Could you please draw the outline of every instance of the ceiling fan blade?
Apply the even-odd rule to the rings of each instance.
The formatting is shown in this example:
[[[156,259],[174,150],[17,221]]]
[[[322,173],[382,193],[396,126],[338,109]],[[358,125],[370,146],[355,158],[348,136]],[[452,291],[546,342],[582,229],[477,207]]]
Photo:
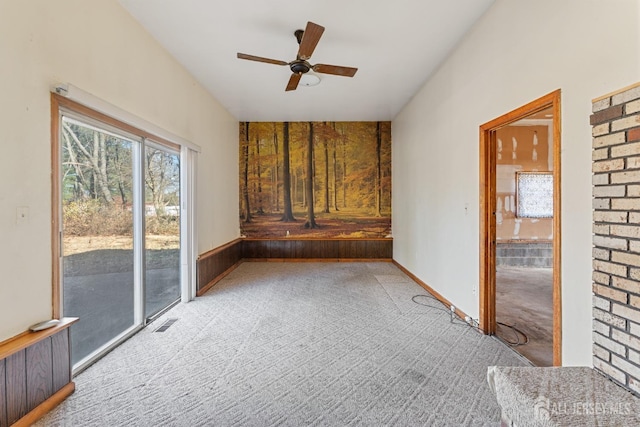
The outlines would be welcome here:
[[[288,63],[284,61],[277,60],[261,57],[245,54],[241,53],[237,53],[237,58],[242,59],[255,61],[260,62],[268,63],[276,65],[288,65]]]
[[[307,60],[310,58],[318,43],[325,29],[325,28],[319,25],[312,22],[308,22],[303,35],[299,48],[297,57],[298,59]]]
[[[349,77],[353,77],[357,71],[357,68],[340,66],[331,65],[323,64],[316,64],[311,68],[316,72],[325,74],[329,74]]]
[[[301,73],[293,73],[290,78],[286,88],[285,91],[287,91],[296,90],[302,75]]]

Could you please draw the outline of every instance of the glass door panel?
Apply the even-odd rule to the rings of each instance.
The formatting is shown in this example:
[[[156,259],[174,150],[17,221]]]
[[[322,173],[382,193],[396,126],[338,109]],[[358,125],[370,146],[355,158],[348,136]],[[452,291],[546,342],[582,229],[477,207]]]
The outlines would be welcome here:
[[[149,318],[180,299],[181,294],[180,273],[180,158],[178,153],[172,152],[162,147],[151,144],[145,147],[145,266],[145,317]]]
[[[133,221],[133,153],[136,142],[64,116],[61,122],[62,187],[61,191],[63,226],[62,259],[63,314],[81,319],[71,328],[72,350],[71,356],[73,365],[93,354],[133,327],[135,323]]]

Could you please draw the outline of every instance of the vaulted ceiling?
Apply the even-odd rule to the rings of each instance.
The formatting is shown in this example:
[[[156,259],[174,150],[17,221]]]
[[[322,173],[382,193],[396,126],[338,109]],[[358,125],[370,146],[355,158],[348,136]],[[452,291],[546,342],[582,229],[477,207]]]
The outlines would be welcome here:
[[[495,0],[295,0],[166,0],[118,0],[122,5],[173,56],[232,114],[240,121],[362,121],[392,120]],[[289,67],[237,59],[238,52],[290,62],[295,59],[298,47],[293,31],[304,28],[308,20],[321,25],[325,30],[309,62],[357,67],[358,71],[353,78],[320,74],[320,85],[284,92],[291,73]]]

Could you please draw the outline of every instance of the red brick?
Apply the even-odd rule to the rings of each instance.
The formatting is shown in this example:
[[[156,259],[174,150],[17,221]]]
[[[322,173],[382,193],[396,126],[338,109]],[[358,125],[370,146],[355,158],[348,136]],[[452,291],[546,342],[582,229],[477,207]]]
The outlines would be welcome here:
[[[614,119],[619,118],[623,116],[623,103],[597,112],[590,116],[590,124],[593,125],[613,120]]]
[[[640,127],[632,129],[628,131],[627,132],[627,141],[631,141],[640,140]]]

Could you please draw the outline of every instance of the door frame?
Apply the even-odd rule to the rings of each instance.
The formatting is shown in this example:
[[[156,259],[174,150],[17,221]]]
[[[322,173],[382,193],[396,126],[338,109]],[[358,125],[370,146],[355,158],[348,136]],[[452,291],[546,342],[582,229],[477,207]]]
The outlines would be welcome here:
[[[553,206],[554,211],[553,234],[553,366],[562,365],[561,267],[561,90],[559,89],[486,123],[480,126],[480,237],[479,324],[480,329],[486,334],[493,335],[496,331],[496,276],[495,272],[496,262],[496,217],[495,213],[496,201],[496,158],[497,150],[495,132],[501,128],[540,111],[551,107],[553,112]]]

